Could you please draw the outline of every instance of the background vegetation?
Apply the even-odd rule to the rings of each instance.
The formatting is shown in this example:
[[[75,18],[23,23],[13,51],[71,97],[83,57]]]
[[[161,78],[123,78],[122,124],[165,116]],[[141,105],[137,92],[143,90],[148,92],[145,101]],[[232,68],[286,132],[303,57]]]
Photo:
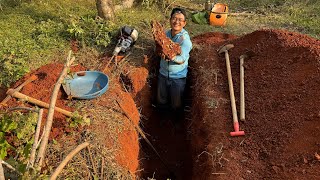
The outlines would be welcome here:
[[[98,54],[102,53],[110,44],[114,43],[113,38],[119,28],[124,25],[130,25],[136,27],[139,31],[141,37],[150,38],[148,26],[151,19],[156,19],[164,22],[173,6],[181,6],[186,8],[190,14],[203,10],[204,6],[205,0],[192,0],[188,1],[184,0],[164,0],[160,1],[150,0],[137,0],[135,8],[118,12],[114,22],[106,22],[96,17],[96,11],[95,2],[90,0],[80,0],[76,1],[68,0],[57,0],[53,1],[45,0],[0,0],[1,9],[0,12],[0,25],[1,29],[0,36],[0,85],[8,87],[12,83],[31,70],[49,62],[55,60],[60,60],[70,48],[70,40],[75,39],[79,41],[82,47],[92,49]],[[239,35],[251,32],[258,29],[265,28],[284,28],[288,30],[296,31],[319,38],[320,28],[317,23],[319,20],[320,2],[316,0],[303,0],[299,1],[291,0],[259,0],[255,1],[245,0],[222,0],[218,2],[229,4],[230,13],[226,27],[214,27],[207,25],[201,25],[189,22],[187,27],[193,36],[210,31],[217,31]],[[246,12],[242,15],[232,15],[232,13],[239,13]]]

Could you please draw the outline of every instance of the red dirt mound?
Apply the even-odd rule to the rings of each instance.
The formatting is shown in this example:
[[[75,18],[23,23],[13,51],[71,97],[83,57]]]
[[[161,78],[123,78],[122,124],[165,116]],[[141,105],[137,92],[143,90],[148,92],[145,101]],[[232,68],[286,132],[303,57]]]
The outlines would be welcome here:
[[[53,63],[41,67],[38,69],[33,71],[25,76],[14,84],[12,88],[15,88],[21,84],[32,75],[37,75],[38,79],[24,86],[20,93],[22,93],[29,96],[44,102],[46,103],[50,103],[50,98],[55,84],[60,75],[61,72],[64,66],[63,64]],[[58,112],[55,112],[54,117],[52,128],[49,139],[58,139],[62,134],[66,132],[70,132],[71,130],[66,124],[66,116]],[[67,95],[61,90],[58,94],[56,103],[56,107],[58,107],[70,111],[74,110],[66,104],[68,104]],[[13,98],[8,102],[8,107],[23,106],[28,106],[28,104],[17,100]],[[71,67],[71,72],[75,72],[85,70],[84,66],[78,65]],[[44,125],[46,119],[47,111],[45,108],[44,112],[43,121],[42,125]]]
[[[119,114],[117,116],[123,123],[122,130],[117,129],[115,135],[108,131],[108,125],[113,123],[105,121],[100,124],[93,122],[89,128],[96,132],[100,132],[101,137],[97,138],[103,141],[104,145],[109,148],[112,148],[116,151],[115,154],[110,154],[110,157],[114,157],[117,163],[127,169],[133,176],[138,167],[138,157],[139,149],[138,134],[134,128],[133,124],[137,126],[139,123],[140,115],[132,96],[139,92],[145,84],[147,78],[148,72],[145,68],[134,68],[130,67],[131,71],[126,74],[132,88],[132,92],[124,92],[121,83],[119,83],[119,77],[109,76],[112,84],[104,95],[89,102],[87,101],[83,103],[92,103],[92,106],[101,108],[105,110],[104,114],[91,114],[90,107],[87,113],[92,117],[96,116],[101,119],[106,120],[101,117],[104,116],[108,116],[108,111],[114,105],[117,110],[112,113]],[[59,77],[64,65],[62,64],[53,63],[41,67],[38,69],[28,74],[14,84],[13,87],[14,88],[21,84],[32,75],[37,75],[38,79],[27,85],[20,91],[22,93],[47,103],[50,103],[50,96],[56,82]],[[76,130],[81,132],[81,129],[70,129],[65,116],[59,112],[55,112],[52,130],[50,134],[50,139],[58,139],[65,133]],[[72,104],[64,92],[61,88],[58,94],[56,106],[73,112]],[[6,108],[18,106],[32,106],[26,103],[12,99],[7,104]],[[86,68],[80,65],[71,67],[71,72],[75,72],[85,70]],[[45,124],[47,110],[45,110],[42,126]],[[117,136],[117,142],[112,141],[111,136]],[[124,111],[130,118],[132,122],[124,116]],[[120,103],[121,109],[116,103],[116,101]]]
[[[319,107],[320,99],[320,41],[305,35],[281,30],[260,30],[238,38],[228,35],[222,35],[218,33],[211,33],[198,36],[193,39],[194,44],[198,44],[192,53],[190,59],[193,101],[192,139],[194,170],[192,179],[320,179],[320,163],[316,156],[320,151],[320,111]],[[229,50],[234,89],[236,98],[237,107],[239,111],[239,56],[249,51],[255,56],[245,59],[245,88],[246,122],[240,122],[240,128],[245,131],[246,135],[241,137],[230,137],[229,132],[233,132],[232,117],[225,61],[224,55],[217,55],[217,49],[223,44],[233,43],[235,47]]]

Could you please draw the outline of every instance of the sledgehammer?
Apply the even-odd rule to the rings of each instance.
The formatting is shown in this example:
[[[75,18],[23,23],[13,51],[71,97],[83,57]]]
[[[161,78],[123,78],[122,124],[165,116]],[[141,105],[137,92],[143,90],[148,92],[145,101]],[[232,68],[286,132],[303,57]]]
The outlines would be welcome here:
[[[228,80],[230,96],[232,112],[234,129],[234,132],[230,132],[230,135],[233,136],[240,136],[245,134],[245,132],[243,131],[239,131],[239,125],[237,113],[235,101],[234,91],[233,86],[231,70],[229,57],[228,50],[234,47],[234,45],[232,44],[228,44],[219,48],[218,51],[219,54],[224,53],[225,53],[226,64],[227,70]]]

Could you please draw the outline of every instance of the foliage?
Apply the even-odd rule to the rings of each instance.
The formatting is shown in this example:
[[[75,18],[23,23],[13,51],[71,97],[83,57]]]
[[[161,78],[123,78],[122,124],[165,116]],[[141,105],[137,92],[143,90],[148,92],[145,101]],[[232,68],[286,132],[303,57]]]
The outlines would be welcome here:
[[[60,0],[54,1],[44,1],[36,0],[32,1],[22,0],[15,0],[13,1],[5,0],[0,1],[2,9],[0,16],[0,25],[1,29],[0,34],[0,86],[9,86],[32,69],[37,68],[47,63],[51,60],[60,52],[64,52],[68,51],[68,38],[66,38],[66,30],[70,13],[76,15],[83,15],[89,13],[94,13],[94,3],[86,0],[79,0],[82,4],[75,3],[74,5],[72,1],[64,1]]]
[[[172,1],[170,0],[140,0],[139,3],[143,8],[150,9],[156,6],[157,7],[165,8],[166,4],[168,4]]]
[[[99,18],[94,18],[89,16],[85,16],[85,17],[71,19],[66,31],[67,33],[67,37],[71,39],[75,39],[79,41],[79,43],[80,41],[82,46],[94,46],[107,47],[111,41],[111,40],[115,33],[116,27],[113,23],[104,21],[103,19]]]
[[[89,125],[90,125],[90,119],[85,116],[81,116],[78,112],[74,112],[72,117],[68,118],[67,121],[67,123],[68,121],[71,128],[72,128],[80,126]]]
[[[18,113],[4,114],[0,115],[0,148],[1,146],[0,153],[0,159],[7,159],[6,161],[22,173],[25,172],[32,145],[34,141],[33,137],[35,132],[35,128],[37,121],[37,113],[28,113],[26,116],[21,113],[17,112]],[[7,151],[10,149],[12,156],[8,156]]]

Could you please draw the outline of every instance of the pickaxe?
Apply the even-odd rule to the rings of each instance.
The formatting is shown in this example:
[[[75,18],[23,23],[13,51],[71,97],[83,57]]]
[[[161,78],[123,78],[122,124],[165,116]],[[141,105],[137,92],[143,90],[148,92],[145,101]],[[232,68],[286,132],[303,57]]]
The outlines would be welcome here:
[[[231,70],[229,57],[228,50],[234,47],[234,45],[232,44],[228,44],[219,48],[218,51],[219,54],[224,53],[225,53],[226,64],[227,70],[228,80],[231,103],[232,113],[233,118],[234,132],[230,132],[230,135],[233,136],[240,136],[245,134],[245,132],[243,131],[239,131],[239,125],[237,113],[235,99],[233,86]]]

